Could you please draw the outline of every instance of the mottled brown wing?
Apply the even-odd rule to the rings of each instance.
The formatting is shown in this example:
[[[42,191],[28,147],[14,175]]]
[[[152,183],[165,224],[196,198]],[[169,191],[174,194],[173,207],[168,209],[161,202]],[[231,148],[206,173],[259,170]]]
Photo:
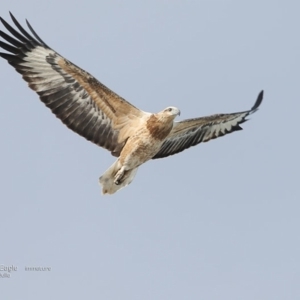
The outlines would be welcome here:
[[[145,113],[138,109],[110,90],[91,75],[64,58],[44,43],[41,39],[35,32],[27,21],[27,24],[34,37],[24,30],[11,13],[10,15],[15,25],[19,31],[16,30],[1,18],[0,19],[2,23],[11,34],[10,36],[0,30],[0,35],[6,42],[0,41],[0,47],[10,53],[0,53],[0,56],[7,60],[23,77],[28,83],[30,88],[34,90],[39,95],[42,102],[66,125],[75,132],[98,145],[111,151],[113,155],[118,156],[127,139],[133,128],[132,123],[139,121]]]
[[[206,117],[184,120],[180,122],[175,122],[174,126],[168,137],[162,145],[160,150],[153,158],[153,159],[166,157],[180,152],[192,146],[194,146],[202,142],[206,142],[208,141],[242,129],[241,124],[247,121],[246,117],[258,110],[263,98],[263,91],[261,91],[253,107],[247,111],[229,114],[218,114]]]

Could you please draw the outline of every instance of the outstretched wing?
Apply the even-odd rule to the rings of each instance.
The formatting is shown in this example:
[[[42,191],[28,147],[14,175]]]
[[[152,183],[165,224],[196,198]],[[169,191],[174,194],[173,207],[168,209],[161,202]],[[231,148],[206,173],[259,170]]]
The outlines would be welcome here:
[[[34,38],[26,31],[22,27],[10,12],[12,20],[19,31],[16,30],[0,17],[2,23],[11,34],[10,36],[0,30],[0,35],[6,42],[0,41],[0,46],[10,53],[0,53],[0,56],[7,60],[17,71],[22,74],[24,80],[28,82],[30,88],[34,90],[39,95],[42,102],[66,125],[75,132],[98,145],[111,151],[113,155],[118,156],[128,137],[133,129],[131,121],[137,122],[142,118],[145,113],[138,109],[110,90],[91,75],[70,62],[56,52],[48,46],[42,40],[35,32],[28,22],[26,22]]]
[[[206,142],[212,139],[217,138],[235,131],[242,130],[241,124],[247,121],[246,117],[258,110],[263,98],[263,91],[261,91],[254,105],[250,110],[242,112],[229,114],[218,114],[206,117],[184,120],[180,122],[175,122],[174,126],[168,137],[162,145],[158,153],[153,158],[153,159],[166,157],[180,152],[192,146],[194,146],[202,142]]]

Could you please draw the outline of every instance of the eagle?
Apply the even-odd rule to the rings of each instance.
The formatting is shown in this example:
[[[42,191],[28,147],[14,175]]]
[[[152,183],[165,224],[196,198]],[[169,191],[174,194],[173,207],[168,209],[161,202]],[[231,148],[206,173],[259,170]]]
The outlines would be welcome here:
[[[5,41],[0,40],[0,47],[8,52],[0,52],[1,56],[20,73],[31,89],[39,95],[41,101],[70,129],[93,143],[110,151],[117,159],[113,164],[99,179],[103,194],[112,194],[131,183],[135,176],[139,166],[151,159],[163,158],[183,151],[202,142],[208,141],[242,129],[240,125],[246,121],[248,116],[258,110],[263,98],[263,91],[260,92],[254,105],[250,110],[235,113],[219,114],[203,117],[187,119],[179,122],[173,120],[181,113],[178,108],[171,106],[157,113],[151,113],[140,110],[112,91],[90,74],[63,57],[45,43],[36,33],[28,21],[26,20],[30,33],[21,26],[14,16],[10,13],[11,18],[16,28],[13,27],[0,17],[1,22],[10,34],[0,31],[0,35]]]

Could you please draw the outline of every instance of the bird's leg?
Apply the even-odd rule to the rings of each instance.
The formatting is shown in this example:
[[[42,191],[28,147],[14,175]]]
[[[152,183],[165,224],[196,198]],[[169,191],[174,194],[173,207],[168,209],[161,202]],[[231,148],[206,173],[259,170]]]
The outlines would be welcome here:
[[[125,173],[125,166],[122,166],[118,171],[115,176],[114,178],[114,182],[117,186],[118,185],[121,183],[121,179],[122,179]]]

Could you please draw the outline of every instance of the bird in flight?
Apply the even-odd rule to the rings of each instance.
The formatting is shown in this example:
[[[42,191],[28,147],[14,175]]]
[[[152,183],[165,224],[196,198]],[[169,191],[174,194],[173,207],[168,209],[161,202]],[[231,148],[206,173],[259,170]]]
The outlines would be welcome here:
[[[239,126],[246,121],[247,116],[257,111],[263,99],[263,91],[260,92],[254,106],[249,110],[241,112],[225,114],[217,114],[210,116],[188,119],[178,122],[173,120],[181,113],[178,108],[170,106],[157,113],[144,112],[131,104],[113,92],[90,74],[63,57],[45,43],[36,33],[26,19],[31,35],[20,24],[11,13],[9,13],[16,29],[0,17],[1,22],[10,34],[0,31],[0,35],[5,41],[0,40],[0,47],[8,52],[0,52],[0,56],[3,58],[19,72],[32,90],[38,94],[41,100],[67,127],[88,140],[110,151],[117,159],[113,164],[99,179],[103,194],[112,194],[131,183],[139,166],[151,159],[163,158],[180,152],[198,144],[243,129]]]

